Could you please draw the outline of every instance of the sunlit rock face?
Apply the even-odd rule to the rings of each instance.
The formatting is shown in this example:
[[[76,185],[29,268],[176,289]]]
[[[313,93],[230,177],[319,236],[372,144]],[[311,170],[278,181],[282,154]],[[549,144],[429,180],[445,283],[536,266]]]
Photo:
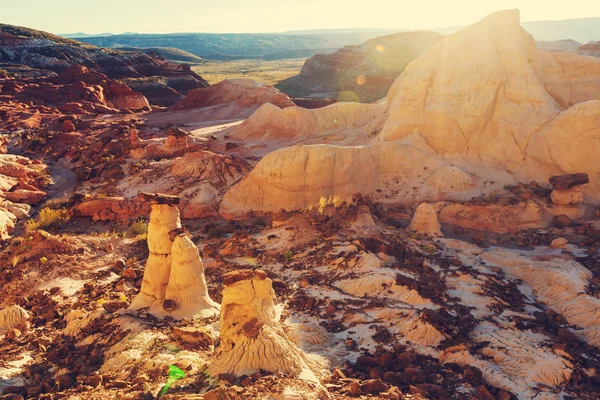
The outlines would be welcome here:
[[[348,193],[371,194],[383,200],[410,203],[427,200],[439,200],[439,191],[427,189],[440,184],[440,177],[449,172],[459,183],[454,191],[465,191],[467,187],[485,188],[484,182],[545,181],[552,175],[583,172],[589,175],[591,184],[583,189],[585,201],[600,201],[600,169],[595,156],[600,153],[600,59],[570,54],[552,54],[536,49],[534,39],[521,28],[517,9],[495,13],[469,27],[436,43],[408,66],[389,90],[382,119],[375,118],[377,107],[373,108],[373,118],[364,115],[349,128],[338,133],[350,132],[353,138],[357,132],[379,132],[368,145],[353,147],[327,145],[313,146],[295,146],[270,153],[261,160],[253,171],[227,193],[221,207],[221,214],[227,217],[249,211],[271,211],[310,208],[322,198],[348,199]],[[308,110],[293,116],[299,127],[319,120],[324,111]],[[278,118],[275,123],[260,130],[270,137],[285,136],[283,118]],[[420,172],[414,162],[406,164],[399,160],[414,156],[416,149],[423,152]],[[249,121],[246,134],[256,138],[260,136]],[[455,167],[465,173],[450,170],[434,175],[442,167]],[[387,185],[381,185],[382,175],[391,177]],[[344,160],[345,154],[352,154],[352,163]],[[309,129],[311,137],[318,136],[318,130]],[[411,198],[410,188],[420,193]],[[410,178],[426,178],[424,182]],[[473,190],[471,197],[480,195]]]
[[[190,318],[196,316],[211,316],[218,313],[218,305],[211,300],[208,294],[203,265],[197,248],[184,232],[181,226],[179,209],[175,206],[180,200],[174,196],[156,195],[147,195],[147,199],[153,203],[148,228],[148,241],[149,255],[140,292],[131,303],[129,310],[137,310],[147,307],[154,316],[170,316],[177,319]]]
[[[272,282],[263,271],[243,270],[228,273],[224,275],[223,299],[221,305],[221,341],[215,359],[208,367],[209,374],[216,376],[223,373],[239,375],[249,375],[261,370],[290,373],[301,378],[316,380],[325,367],[324,361],[318,357],[305,354],[286,334],[276,314]]]
[[[165,294],[165,299],[163,302],[163,309],[167,308],[168,313],[175,318],[180,319],[195,315],[211,316],[219,313],[219,305],[212,300],[208,294],[206,280],[204,274],[204,267],[196,246],[186,234],[182,232],[174,238],[172,248],[172,261],[168,283]]]
[[[12,305],[0,310],[0,331],[8,329],[17,328],[23,328],[28,326],[30,317],[28,312],[20,306],[16,305]]]
[[[409,226],[410,230],[420,234],[428,235],[436,237],[443,236],[441,229],[440,231],[441,226],[438,220],[436,211],[432,205],[428,203],[422,203],[417,208]]]

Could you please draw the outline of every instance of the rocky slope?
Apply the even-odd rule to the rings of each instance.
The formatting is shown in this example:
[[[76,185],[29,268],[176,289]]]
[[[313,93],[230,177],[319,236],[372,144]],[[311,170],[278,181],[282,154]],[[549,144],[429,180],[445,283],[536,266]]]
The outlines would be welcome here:
[[[387,93],[392,83],[408,64],[431,46],[440,40],[442,36],[433,32],[407,32],[384,36],[372,39],[359,46],[347,46],[331,54],[318,54],[308,59],[303,66],[300,75],[285,80],[276,85],[281,90],[293,97],[328,98],[344,101],[372,102],[383,98]]]
[[[175,92],[177,98],[169,105],[180,99],[191,89],[198,87],[207,87],[208,83],[195,73],[185,64],[176,64],[169,62],[162,56],[157,53],[131,52],[103,49],[31,29],[0,24],[0,69],[4,65],[23,65],[40,71],[40,74],[51,76],[62,71],[73,65],[82,65],[114,79],[136,79],[152,77],[159,77],[153,81],[161,86],[162,90]],[[151,85],[148,91],[148,99],[160,101],[160,96],[153,95]],[[146,87],[138,85],[136,89],[145,94]],[[164,105],[157,102],[152,104]]]
[[[262,159],[250,175],[228,192],[222,205],[225,215],[229,216],[245,210],[270,211],[310,207],[318,203],[320,198],[349,200],[354,192],[370,193],[385,201],[413,201],[405,199],[439,197],[437,187],[414,183],[413,178],[423,181],[437,172],[437,168],[454,165],[460,170],[452,175],[469,176],[476,181],[492,181],[498,184],[510,184],[517,180],[547,181],[550,176],[563,173],[588,172],[592,181],[586,192],[592,201],[600,198],[600,171],[593,159],[600,149],[598,119],[600,108],[600,63],[597,59],[564,53],[549,53],[537,50],[532,37],[520,28],[518,12],[507,11],[493,15],[439,42],[410,64],[393,85],[387,97],[385,118],[379,120],[380,132],[370,145],[355,149],[340,149],[333,146],[295,147],[283,149]],[[368,176],[378,176],[379,167],[389,162],[381,159],[382,145],[399,156],[418,151],[435,167],[422,169],[414,163],[395,171],[386,183],[370,180]],[[332,160],[318,166],[319,182],[328,182],[318,188],[311,183],[312,160]],[[343,162],[345,152],[361,152],[363,158],[374,160],[365,164]],[[371,168],[371,174],[365,174],[366,180],[344,178],[362,175],[364,168]],[[297,123],[311,124],[311,117]],[[500,28],[505,33],[501,36],[496,33]],[[472,58],[464,58],[467,49]],[[348,167],[340,173],[340,164]],[[473,194],[467,189],[465,195]]]
[[[30,79],[13,79],[9,77],[0,77],[0,114],[1,118],[0,127],[8,131],[16,129],[31,128],[36,128],[50,124],[61,124],[63,131],[75,131],[75,126],[71,121],[77,118],[72,116],[65,118],[63,114],[75,115],[92,114],[114,114],[145,110],[151,110],[148,101],[142,94],[133,91],[124,83],[109,79],[103,74],[91,71],[82,66],[74,65],[54,77],[46,77]]]
[[[577,51],[578,54],[597,57],[600,57],[600,42],[596,42],[592,43],[589,43],[579,47]]]

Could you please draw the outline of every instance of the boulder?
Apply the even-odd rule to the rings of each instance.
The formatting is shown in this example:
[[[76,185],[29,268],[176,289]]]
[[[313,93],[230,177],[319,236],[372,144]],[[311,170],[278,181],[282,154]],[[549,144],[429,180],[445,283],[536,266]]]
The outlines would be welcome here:
[[[428,203],[421,203],[417,208],[408,227],[412,231],[421,234],[437,237],[444,236],[440,230],[441,226],[438,220],[437,213],[433,206]]]

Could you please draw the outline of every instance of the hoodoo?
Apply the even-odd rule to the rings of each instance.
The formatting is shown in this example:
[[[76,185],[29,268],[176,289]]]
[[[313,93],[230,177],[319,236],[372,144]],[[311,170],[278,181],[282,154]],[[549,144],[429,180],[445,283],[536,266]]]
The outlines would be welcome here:
[[[439,237],[443,235],[440,229],[441,226],[438,220],[437,213],[433,206],[428,203],[421,203],[417,208],[408,228],[416,233]]]
[[[222,374],[249,375],[261,370],[288,373],[310,380],[316,380],[327,364],[318,357],[305,354],[297,345],[288,338],[276,314],[272,282],[262,270],[241,270],[230,272],[224,275],[224,283],[223,298],[221,306],[221,341],[215,359],[209,366],[208,371],[215,376]]]
[[[148,230],[148,241],[149,255],[140,292],[130,305],[129,310],[137,310],[143,308],[149,308],[152,315],[159,316],[171,316],[177,319],[190,318],[197,315],[206,316],[212,316],[218,312],[218,305],[211,300],[208,294],[204,273],[204,268],[196,247],[183,231],[180,220],[179,211],[176,206],[179,202],[179,197],[160,194],[141,193],[144,199],[152,203],[152,208]]]

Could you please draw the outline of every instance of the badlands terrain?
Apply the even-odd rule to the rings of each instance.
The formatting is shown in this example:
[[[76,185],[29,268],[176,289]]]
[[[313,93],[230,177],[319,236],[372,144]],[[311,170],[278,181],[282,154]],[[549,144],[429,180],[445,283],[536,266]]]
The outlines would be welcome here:
[[[157,53],[105,49],[25,28],[0,25],[0,286],[0,398],[5,399],[438,399],[599,399],[600,391],[600,58],[569,51],[545,51],[521,25],[518,10],[500,11],[451,35],[401,33],[390,41],[413,47],[411,59],[401,59],[385,93],[374,102],[340,102],[320,108],[302,108],[275,87],[244,78],[209,83],[186,64],[176,64]],[[349,59],[358,76],[380,66],[377,45],[348,47],[318,60],[323,66]]]

